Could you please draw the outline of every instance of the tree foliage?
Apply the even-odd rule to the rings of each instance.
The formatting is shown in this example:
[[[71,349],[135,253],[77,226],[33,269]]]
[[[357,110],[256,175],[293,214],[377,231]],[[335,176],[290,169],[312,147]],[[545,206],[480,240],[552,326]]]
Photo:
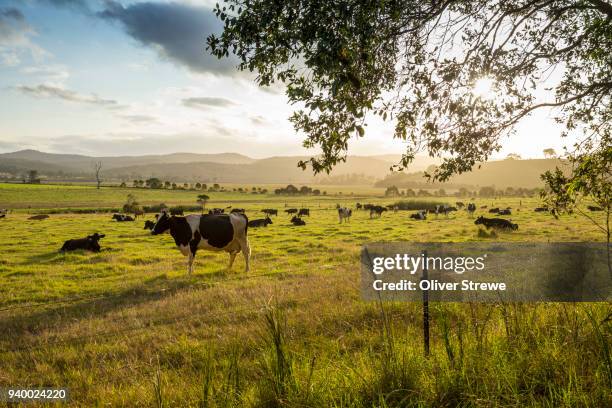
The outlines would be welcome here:
[[[418,152],[425,150],[431,155],[445,158],[432,177],[444,181],[453,174],[470,170],[476,162],[487,160],[500,146],[500,141],[512,131],[516,123],[537,108],[556,106],[559,120],[567,131],[585,132],[585,136],[609,143],[612,111],[612,3],[600,0],[497,0],[493,1],[461,0],[361,0],[298,1],[226,0],[215,11],[224,24],[223,34],[207,38],[209,49],[219,57],[238,55],[240,69],[256,72],[258,85],[267,86],[279,81],[284,83],[289,101],[299,107],[290,118],[296,129],[305,133],[304,147],[320,147],[321,155],[299,163],[304,168],[309,164],[316,173],[326,171],[345,159],[350,138],[364,136],[367,120],[374,114],[394,123],[394,137],[405,140],[407,148],[398,167],[406,167]],[[484,78],[493,84],[490,96],[476,95],[474,85]],[[543,87],[553,88],[545,93]]]

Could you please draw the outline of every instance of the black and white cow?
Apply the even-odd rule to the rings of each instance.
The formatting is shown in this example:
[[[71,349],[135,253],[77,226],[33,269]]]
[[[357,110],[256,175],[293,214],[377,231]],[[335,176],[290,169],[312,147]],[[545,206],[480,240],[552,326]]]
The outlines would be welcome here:
[[[156,221],[148,220],[146,220],[144,224],[144,229],[152,230],[155,225]]]
[[[476,205],[473,203],[469,203],[466,209],[470,216],[474,216],[473,215],[476,210]]]
[[[235,208],[231,210],[230,213],[245,213],[245,209],[241,208]]]
[[[426,220],[426,211],[422,210],[424,211],[419,211],[416,213],[410,215],[411,220],[412,219],[419,220]]]
[[[387,211],[387,208],[381,206],[375,205],[370,208],[370,218],[373,218],[374,215],[379,218],[381,217],[383,212]]]
[[[342,223],[343,219],[344,220],[347,222],[349,222],[352,215],[352,210],[348,208],[344,207],[338,209],[339,223]]]
[[[94,252],[100,252],[100,246],[98,241],[106,236],[103,234],[98,234],[97,232],[85,238],[77,239],[66,240],[59,252],[71,251],[80,249],[84,250],[88,250]]]
[[[241,251],[245,258],[245,271],[248,272],[251,252],[247,236],[248,218],[243,214],[192,214],[185,216],[171,216],[164,212],[159,215],[157,222],[152,231],[153,235],[169,232],[182,254],[188,257],[188,271],[190,275],[193,270],[193,262],[198,249],[229,252],[230,256],[229,268],[231,268],[237,254]]]

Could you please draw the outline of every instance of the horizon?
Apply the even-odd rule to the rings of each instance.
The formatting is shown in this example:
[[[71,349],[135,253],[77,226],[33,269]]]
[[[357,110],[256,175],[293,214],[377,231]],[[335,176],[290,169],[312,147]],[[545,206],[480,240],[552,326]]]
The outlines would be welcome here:
[[[6,0],[0,9],[0,95],[6,107],[0,113],[0,153],[29,149],[57,153],[110,156],[160,155],[174,150],[214,154],[230,151],[256,158],[275,156],[314,156],[319,152],[302,147],[303,135],[296,133],[288,119],[295,107],[288,104],[281,85],[263,89],[253,84],[253,74],[236,71],[234,59],[219,60],[205,52],[203,40],[208,34],[220,32],[221,25],[212,11],[213,2],[166,1],[92,2],[87,0],[58,2],[38,0],[27,2]],[[492,155],[492,159],[503,159],[510,153],[517,153],[526,158],[537,158],[545,148],[553,148],[559,152],[573,140],[559,138],[561,130],[552,118],[550,110],[541,110],[519,123],[515,135],[506,139],[500,152]],[[392,124],[372,117],[363,138],[353,138],[348,155],[402,154],[405,150],[404,142],[392,138]],[[150,16],[155,16],[155,35],[151,34]]]
[[[105,155],[100,156],[76,153],[62,153],[39,150],[37,149],[28,148],[4,152],[0,152],[0,156],[18,153],[31,152],[56,155],[66,155],[79,156],[89,158],[125,158],[132,157],[136,158],[140,157],[182,155],[215,155],[219,156],[224,155],[238,155],[249,159],[258,160],[277,158],[305,157],[310,155],[306,154],[301,155],[297,154],[262,156],[253,156],[243,153],[235,151],[209,152],[198,152],[174,151],[166,153],[154,154]],[[525,157],[521,156],[520,158],[498,157],[492,158],[487,162],[500,161],[511,159],[516,160],[544,160],[557,159],[561,157],[545,157],[542,155],[534,157]],[[377,153],[375,154],[348,154],[346,158],[353,157],[358,157],[375,158],[383,156],[401,156],[401,153]],[[437,159],[421,153],[414,158],[437,160]]]

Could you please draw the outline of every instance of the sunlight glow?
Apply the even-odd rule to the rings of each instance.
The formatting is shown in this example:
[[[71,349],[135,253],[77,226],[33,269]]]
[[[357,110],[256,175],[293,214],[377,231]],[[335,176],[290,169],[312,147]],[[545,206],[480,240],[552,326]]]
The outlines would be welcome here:
[[[494,81],[491,77],[480,77],[475,83],[472,91],[474,95],[483,98],[487,98],[491,97],[493,93]]]

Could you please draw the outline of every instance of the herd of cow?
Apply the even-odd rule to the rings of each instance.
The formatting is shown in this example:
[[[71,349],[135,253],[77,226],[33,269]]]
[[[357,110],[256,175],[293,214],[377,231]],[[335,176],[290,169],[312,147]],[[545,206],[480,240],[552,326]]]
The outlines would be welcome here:
[[[150,230],[152,235],[156,235],[168,232],[173,238],[177,246],[183,254],[188,257],[188,272],[192,272],[194,259],[198,249],[202,249],[228,252],[230,256],[230,269],[237,254],[241,251],[245,258],[245,269],[248,273],[251,252],[247,234],[248,228],[266,227],[272,223],[271,216],[278,216],[278,210],[269,208],[260,211],[265,214],[265,218],[248,220],[243,208],[233,208],[226,215],[225,210],[232,207],[213,208],[206,214],[190,214],[185,216],[180,208],[165,209],[152,220],[145,220],[144,229]],[[448,216],[451,213],[464,208],[472,218],[476,210],[476,204],[456,202],[455,206],[439,205],[411,213],[410,218],[416,220],[426,220],[429,214]],[[97,232],[84,238],[67,240],[59,251],[63,252],[81,249],[96,252],[102,250],[98,241],[106,236]],[[519,225],[503,218],[486,218],[480,215],[473,223],[488,228],[511,230],[517,230]],[[398,205],[383,206],[357,203],[356,210],[369,211],[370,218],[380,218],[383,213],[390,210],[396,212],[400,209]],[[302,217],[311,215],[308,208],[290,208],[283,211],[291,216],[290,223],[295,226],[303,226],[307,224]],[[353,213],[353,209],[336,205],[339,223],[349,222]],[[135,213],[134,217],[124,214],[113,214],[112,219],[118,222],[134,222],[140,213]],[[487,209],[490,214],[503,215],[512,215],[511,207],[496,208]],[[29,220],[42,220],[50,217],[45,214],[30,216]],[[5,218],[8,213],[7,209],[0,209],[0,218]],[[533,210],[539,212],[550,211],[545,207],[538,207]],[[588,206],[589,211],[602,211],[600,207]],[[484,210],[487,206],[479,207]]]

